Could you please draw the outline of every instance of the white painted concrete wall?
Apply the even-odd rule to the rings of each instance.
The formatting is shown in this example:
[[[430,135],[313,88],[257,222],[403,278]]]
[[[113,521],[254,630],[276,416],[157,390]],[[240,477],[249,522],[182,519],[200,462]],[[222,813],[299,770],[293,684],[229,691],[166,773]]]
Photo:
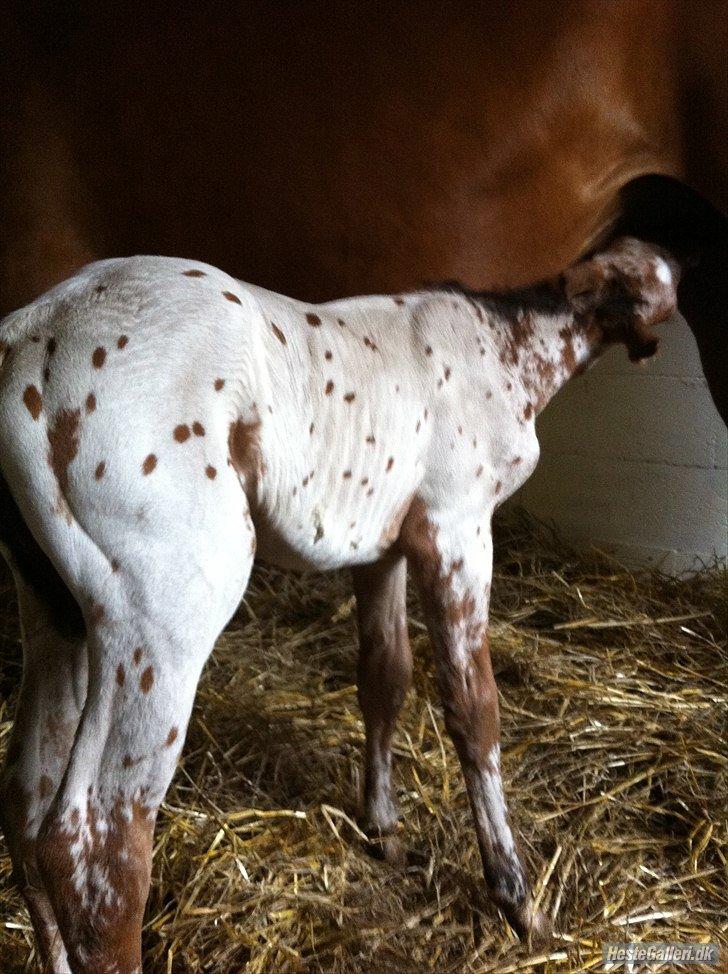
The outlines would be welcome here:
[[[540,464],[531,479],[513,499],[544,520],[555,522],[562,536],[578,544],[590,544],[613,552],[626,564],[659,563],[665,571],[679,573],[728,556],[728,432],[712,402],[701,369],[695,341],[684,320],[677,315],[660,327],[662,341],[658,354],[642,366],[631,365],[623,348],[612,349],[591,371],[569,383],[537,420],[542,451]]]

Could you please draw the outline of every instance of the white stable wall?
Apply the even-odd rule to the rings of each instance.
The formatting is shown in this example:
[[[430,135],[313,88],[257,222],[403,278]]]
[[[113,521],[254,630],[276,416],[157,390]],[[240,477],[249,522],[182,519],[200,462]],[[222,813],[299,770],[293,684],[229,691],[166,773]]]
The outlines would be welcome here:
[[[660,327],[661,345],[657,355],[640,367],[629,362],[624,348],[614,348],[591,370],[568,384],[537,420],[542,452],[538,469],[513,499],[541,519],[554,522],[562,536],[580,545],[593,545],[612,552],[630,566],[658,562],[666,572],[679,573],[728,557],[728,432],[712,402],[702,371],[695,342],[683,318],[677,315]]]

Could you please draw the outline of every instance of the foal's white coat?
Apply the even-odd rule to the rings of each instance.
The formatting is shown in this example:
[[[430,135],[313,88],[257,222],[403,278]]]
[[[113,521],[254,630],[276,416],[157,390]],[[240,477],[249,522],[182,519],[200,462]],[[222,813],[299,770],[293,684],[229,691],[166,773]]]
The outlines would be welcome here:
[[[608,341],[624,339],[631,351],[654,351],[644,326],[666,317],[675,306],[675,267],[646,245],[626,240],[545,289],[502,302],[450,289],[351,299],[313,307],[237,281],[213,267],[185,260],[145,257],[96,262],[0,324],[0,469],[22,517],[83,613],[85,633],[67,634],[2,537],[19,589],[26,659],[14,752],[5,772],[4,795],[19,809],[7,831],[36,928],[54,971],[130,972],[140,968],[139,931],[147,891],[153,819],[174,771],[202,666],[245,591],[255,552],[269,563],[303,569],[354,567],[361,637],[360,694],[367,732],[365,826],[385,844],[398,819],[390,779],[392,729],[411,670],[404,604],[406,558],[423,593],[447,722],[463,763],[489,890],[521,932],[539,927],[507,817],[500,776],[497,698],[487,646],[492,510],[523,483],[538,461],[534,416],[568,377],[588,363]],[[616,287],[623,299],[616,325],[608,315]]]

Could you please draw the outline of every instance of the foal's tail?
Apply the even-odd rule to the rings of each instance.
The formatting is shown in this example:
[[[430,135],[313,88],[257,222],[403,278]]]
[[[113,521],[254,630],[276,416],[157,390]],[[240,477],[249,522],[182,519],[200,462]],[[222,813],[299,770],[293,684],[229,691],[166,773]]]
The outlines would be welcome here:
[[[52,312],[52,303],[38,300],[11,313],[0,320],[0,368],[11,349],[27,342],[46,321]]]

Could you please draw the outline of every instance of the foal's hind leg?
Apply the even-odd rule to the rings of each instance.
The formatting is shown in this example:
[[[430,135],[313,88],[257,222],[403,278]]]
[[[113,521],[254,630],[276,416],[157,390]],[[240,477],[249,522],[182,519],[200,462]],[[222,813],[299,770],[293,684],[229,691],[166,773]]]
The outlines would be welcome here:
[[[209,525],[189,534],[180,528],[175,538],[124,536],[120,570],[84,605],[88,628],[89,679],[86,703],[64,782],[44,822],[38,840],[38,862],[50,896],[74,974],[136,974],[141,971],[141,927],[150,879],[153,831],[156,814],[174,772],[184,737],[200,672],[218,636],[240,600],[252,565],[252,525],[244,523],[239,494],[236,499],[240,521],[219,519],[217,532]]]
[[[378,844],[387,859],[397,861],[401,856],[400,844],[394,835],[398,819],[398,808],[391,781],[392,738],[396,720],[411,682],[412,672],[412,657],[408,638],[406,612],[406,559],[400,556],[386,558],[376,564],[358,567],[352,572],[357,601],[360,650],[358,666],[358,695],[366,729],[364,805],[364,827],[368,835]]]
[[[57,974],[67,974],[70,970],[51,904],[39,874],[36,859],[36,840],[39,828],[58,788],[67,764],[85,697],[86,671],[85,630],[79,608],[48,564],[38,548],[36,565],[45,564],[48,585],[53,587],[55,598],[47,588],[44,596],[36,592],[15,567],[23,647],[23,679],[0,787],[0,804],[2,825],[12,858],[14,878],[26,902],[36,934],[45,970]]]

